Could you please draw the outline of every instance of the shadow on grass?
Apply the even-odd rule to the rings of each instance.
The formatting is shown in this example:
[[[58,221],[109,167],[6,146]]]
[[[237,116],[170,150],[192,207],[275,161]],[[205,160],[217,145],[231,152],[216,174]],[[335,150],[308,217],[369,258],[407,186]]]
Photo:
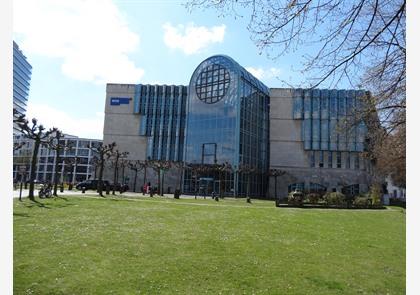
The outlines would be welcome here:
[[[32,201],[32,200],[25,202],[21,202],[22,205],[28,208],[39,207],[39,208],[50,209],[63,208],[76,205],[77,204],[71,203],[70,203],[68,199],[63,197],[55,197],[57,198],[52,199],[54,198],[49,199],[47,199],[51,201],[54,200],[54,202],[49,202],[51,203],[46,204],[40,201],[36,200]],[[57,201],[61,200],[62,199],[67,203],[55,203],[55,201]]]
[[[22,204],[26,207],[30,208],[34,207],[38,207],[47,209],[51,209],[52,208],[43,203],[39,201],[35,200],[31,200],[28,202],[22,202]]]
[[[380,207],[369,207],[365,208],[357,207],[347,207],[333,206],[313,205],[306,205],[302,206],[285,204],[279,204],[275,207],[282,208],[290,208],[309,209],[331,209],[350,210],[385,210],[388,209],[384,206]]]
[[[26,213],[13,213],[13,216],[24,217],[30,217],[30,215]]]

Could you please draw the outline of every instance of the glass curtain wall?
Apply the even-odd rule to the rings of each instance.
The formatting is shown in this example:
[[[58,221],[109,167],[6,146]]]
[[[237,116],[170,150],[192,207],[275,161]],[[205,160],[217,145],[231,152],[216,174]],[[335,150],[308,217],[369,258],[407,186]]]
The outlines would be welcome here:
[[[266,172],[268,168],[268,117],[269,105],[268,88],[249,73],[231,58],[226,56],[218,55],[209,58],[202,62],[194,72],[190,81],[187,108],[187,118],[184,161],[191,166],[205,166],[209,169],[193,169],[185,172],[184,193],[194,193],[201,190],[218,192],[222,190],[225,195],[244,195],[248,193],[252,196],[264,196],[266,189]],[[211,168],[224,163],[229,164],[230,169],[221,172]],[[243,169],[246,165],[248,170]],[[250,185],[247,185],[249,179]]]

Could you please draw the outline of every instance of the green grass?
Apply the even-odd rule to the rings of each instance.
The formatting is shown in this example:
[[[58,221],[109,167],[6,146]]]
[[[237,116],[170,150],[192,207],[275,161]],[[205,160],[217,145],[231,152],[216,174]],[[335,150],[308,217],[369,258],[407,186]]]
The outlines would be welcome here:
[[[107,199],[68,197],[66,201],[62,199],[42,201],[43,207],[28,201],[14,203],[14,294],[247,294],[405,294],[405,211],[399,208],[387,210],[347,210],[276,208],[273,202],[255,201],[251,204],[246,204],[245,200],[222,200],[217,203],[212,200],[179,200],[156,198],[128,199]]]

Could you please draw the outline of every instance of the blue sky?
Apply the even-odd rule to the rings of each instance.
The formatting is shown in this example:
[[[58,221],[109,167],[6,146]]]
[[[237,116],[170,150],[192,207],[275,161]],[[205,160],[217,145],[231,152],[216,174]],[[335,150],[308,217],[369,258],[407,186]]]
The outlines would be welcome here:
[[[98,0],[89,1],[75,0],[71,1],[49,0],[15,0],[14,5],[14,38],[24,52],[33,67],[28,109],[28,116],[37,118],[48,127],[56,126],[65,132],[82,137],[102,138],[103,116],[106,83],[131,83],[188,84],[191,74],[201,61],[214,54],[228,54],[270,87],[288,87],[281,80],[292,84],[300,82],[303,77],[297,72],[293,72],[291,67],[298,67],[301,53],[290,54],[276,60],[269,59],[264,52],[260,55],[246,28],[249,18],[218,17],[218,13],[212,10],[188,12],[180,1]]]

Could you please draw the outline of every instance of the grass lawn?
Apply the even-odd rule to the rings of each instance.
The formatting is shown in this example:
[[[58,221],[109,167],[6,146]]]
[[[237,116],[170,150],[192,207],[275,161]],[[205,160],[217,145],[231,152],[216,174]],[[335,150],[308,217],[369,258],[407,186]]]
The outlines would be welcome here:
[[[14,294],[253,294],[405,294],[405,211],[397,207],[387,210],[351,210],[276,208],[273,202],[254,200],[252,204],[246,204],[245,200],[222,200],[218,203],[212,200],[177,200],[159,198],[123,199],[76,197],[66,199],[45,200],[42,207],[27,200],[14,202]]]

